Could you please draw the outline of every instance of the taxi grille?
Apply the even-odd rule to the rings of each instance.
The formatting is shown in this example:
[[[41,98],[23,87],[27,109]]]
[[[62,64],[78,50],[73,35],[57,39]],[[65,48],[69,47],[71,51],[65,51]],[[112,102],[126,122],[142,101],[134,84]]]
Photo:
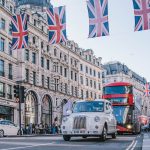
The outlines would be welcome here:
[[[86,117],[84,116],[77,116],[79,117],[75,117],[74,120],[73,129],[86,129]]]

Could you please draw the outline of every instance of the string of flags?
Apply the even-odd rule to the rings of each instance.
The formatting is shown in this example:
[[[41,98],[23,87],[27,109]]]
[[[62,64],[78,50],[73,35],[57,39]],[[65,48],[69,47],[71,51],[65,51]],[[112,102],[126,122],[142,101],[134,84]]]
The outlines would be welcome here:
[[[89,38],[99,37],[104,36],[108,36],[109,34],[109,29],[108,8],[108,0],[88,0],[87,3],[87,7],[89,19]],[[48,32],[49,30],[48,36],[48,40],[50,45],[52,44],[56,44],[60,43],[65,42],[67,41],[66,28],[66,11],[65,6],[56,7],[50,6],[51,7],[47,9],[46,14],[47,12]],[[25,14],[19,14],[21,15],[16,15],[12,17],[12,50],[26,48],[28,47],[28,26],[27,28],[28,16]],[[150,0],[132,0],[133,2],[134,14],[135,22],[135,26],[134,30],[137,31],[146,30],[150,29]]]

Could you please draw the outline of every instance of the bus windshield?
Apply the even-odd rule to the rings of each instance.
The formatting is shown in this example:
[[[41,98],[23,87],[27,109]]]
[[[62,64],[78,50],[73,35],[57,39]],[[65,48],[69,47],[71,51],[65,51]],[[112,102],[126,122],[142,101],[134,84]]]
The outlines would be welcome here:
[[[113,106],[113,112],[116,118],[118,124],[121,124],[132,123],[132,111],[130,107],[128,106]]]
[[[92,102],[79,102],[74,105],[73,113],[86,112],[103,112],[104,110],[104,102],[98,101],[94,101]]]
[[[109,87],[104,87],[103,89],[103,93],[104,95],[111,94],[131,94],[132,92],[132,86],[107,86]]]

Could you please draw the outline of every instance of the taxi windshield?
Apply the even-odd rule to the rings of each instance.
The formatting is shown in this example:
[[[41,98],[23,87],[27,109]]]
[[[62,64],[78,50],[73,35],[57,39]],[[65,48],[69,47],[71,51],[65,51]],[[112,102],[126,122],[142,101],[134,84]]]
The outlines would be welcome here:
[[[98,101],[95,101],[91,102],[79,102],[75,104],[73,109],[73,113],[86,112],[103,112],[104,110],[104,102]]]

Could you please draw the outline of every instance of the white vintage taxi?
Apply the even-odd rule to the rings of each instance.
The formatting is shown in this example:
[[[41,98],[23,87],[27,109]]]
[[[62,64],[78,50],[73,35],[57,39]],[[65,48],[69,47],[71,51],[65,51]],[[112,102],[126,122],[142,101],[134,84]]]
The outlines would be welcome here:
[[[63,138],[65,141],[69,141],[73,136],[80,136],[84,138],[88,137],[89,136],[93,136],[100,137],[101,140],[104,141],[106,140],[108,134],[112,136],[112,138],[116,138],[116,131],[117,133],[116,125],[116,121],[115,117],[112,112],[112,109],[111,104],[108,100],[102,99],[98,99],[96,100],[91,101],[87,100],[84,100],[76,102],[73,107],[72,113],[68,116],[63,117],[62,122],[61,129],[63,137]]]
[[[0,120],[0,137],[13,135],[17,135],[19,131],[19,127],[12,122],[8,120]]]

